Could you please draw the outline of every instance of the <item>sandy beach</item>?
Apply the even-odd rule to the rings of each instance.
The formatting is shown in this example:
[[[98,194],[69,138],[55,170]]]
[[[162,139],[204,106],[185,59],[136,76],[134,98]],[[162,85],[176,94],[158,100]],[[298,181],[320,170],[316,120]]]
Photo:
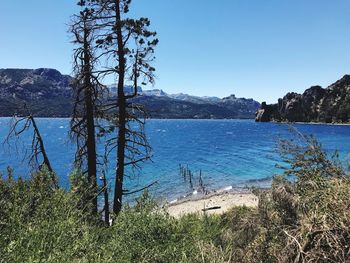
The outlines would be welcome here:
[[[227,211],[231,208],[237,206],[257,207],[258,203],[258,197],[251,193],[243,193],[227,192],[222,193],[217,193],[213,194],[194,200],[185,200],[166,205],[167,207],[168,213],[176,218],[178,218],[186,214],[197,213],[201,214],[205,213],[210,214],[221,214]]]

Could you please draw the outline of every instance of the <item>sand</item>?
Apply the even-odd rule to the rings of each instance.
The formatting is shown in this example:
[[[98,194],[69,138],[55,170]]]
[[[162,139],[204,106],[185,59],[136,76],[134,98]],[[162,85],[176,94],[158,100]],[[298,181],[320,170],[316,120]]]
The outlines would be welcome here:
[[[237,206],[257,207],[258,203],[258,197],[251,193],[234,193],[226,192],[224,193],[208,195],[196,200],[186,200],[167,205],[167,209],[169,214],[177,219],[183,215],[192,213],[205,214],[203,213],[212,214],[221,214],[227,211],[231,208]],[[203,209],[207,210],[204,213]]]

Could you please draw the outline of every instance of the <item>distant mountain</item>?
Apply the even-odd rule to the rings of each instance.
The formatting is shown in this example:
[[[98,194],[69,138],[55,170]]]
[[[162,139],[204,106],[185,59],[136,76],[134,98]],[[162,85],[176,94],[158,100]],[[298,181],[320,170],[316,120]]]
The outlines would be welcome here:
[[[72,91],[70,84],[72,78],[67,75],[62,75],[59,71],[52,69],[41,68],[39,69],[0,69],[0,116],[11,116],[15,114],[20,115],[27,114],[23,109],[23,105],[25,104],[38,116],[44,116],[57,117],[68,116],[71,114],[72,104]]]
[[[158,97],[167,96],[169,95],[162,90],[160,89],[154,89],[152,90],[144,90],[139,93],[139,95],[143,96],[152,97],[150,96]]]
[[[214,119],[253,118],[256,111],[260,104],[253,100],[239,99],[239,103],[232,101],[221,100],[216,103],[208,102],[209,103],[200,102],[202,103],[194,102],[192,98],[185,100],[174,99],[168,96],[162,96],[158,97],[154,96],[140,96],[135,99],[135,101],[144,105],[152,118],[178,118],[201,119]]]
[[[287,94],[275,104],[266,105],[266,103],[262,103],[261,108],[257,111],[256,120],[261,122],[272,121],[304,122],[345,123],[350,123],[350,75],[346,75],[325,89],[319,86],[314,86],[306,90],[303,94],[299,94],[292,92]]]
[[[201,104],[211,103],[211,104],[215,103],[219,103],[221,100],[220,98],[216,97],[208,97],[206,96],[202,97],[196,96],[192,96],[187,94],[181,93],[177,93],[179,94],[173,94],[167,95],[171,98],[178,100],[191,102]]]
[[[70,84],[72,77],[65,75],[54,69],[40,68],[42,69],[0,69],[0,116],[24,115],[23,105],[26,104],[36,116],[47,117],[69,117],[72,110],[72,102],[73,92]],[[261,105],[252,99],[237,98],[233,95],[226,98],[192,96],[187,94],[168,94],[162,90],[158,89],[150,90],[144,90],[138,87],[138,95],[134,100],[135,103],[142,103],[148,111],[151,118],[249,118],[253,118],[256,111]],[[109,97],[115,97],[117,93],[117,88],[113,85],[106,86],[108,91]],[[125,90],[126,93],[133,93],[132,87],[126,85]]]
[[[252,99],[238,98],[234,95],[221,99],[217,97],[211,97],[203,96],[205,97],[194,96],[182,93],[176,94],[168,94],[162,90],[158,89],[150,90],[144,90],[139,86],[138,91],[139,96],[134,101],[145,106],[151,118],[173,118],[206,119],[224,119],[241,118],[245,119],[254,118],[256,110],[260,107],[260,103]],[[116,91],[115,86],[111,85],[110,84],[109,89],[112,95],[116,95]],[[125,91],[128,93],[132,93],[131,87],[125,87]]]

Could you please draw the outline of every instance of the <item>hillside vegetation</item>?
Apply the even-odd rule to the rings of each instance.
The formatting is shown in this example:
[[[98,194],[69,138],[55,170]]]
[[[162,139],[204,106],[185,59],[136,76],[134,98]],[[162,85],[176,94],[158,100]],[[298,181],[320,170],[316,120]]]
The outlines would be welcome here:
[[[98,218],[92,219],[86,212],[86,207],[82,207],[80,200],[84,199],[83,182],[72,179],[72,190],[68,192],[54,188],[47,171],[35,172],[29,180],[14,180],[11,170],[0,181],[0,262],[350,262],[350,180],[335,156],[328,158],[314,138],[299,136],[303,144],[286,141],[281,143],[280,151],[288,166],[283,175],[275,177],[271,190],[255,190],[260,199],[258,209],[238,207],[221,216],[208,216],[188,215],[178,219],[172,218],[151,199],[147,193],[140,197],[134,207],[126,206],[113,226],[107,228]],[[294,181],[287,180],[291,175]]]

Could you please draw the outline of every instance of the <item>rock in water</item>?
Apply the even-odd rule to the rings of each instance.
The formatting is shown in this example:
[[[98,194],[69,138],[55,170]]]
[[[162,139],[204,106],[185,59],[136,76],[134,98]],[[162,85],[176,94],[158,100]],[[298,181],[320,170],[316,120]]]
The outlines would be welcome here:
[[[255,120],[258,122],[280,121],[280,116],[278,110],[277,104],[267,105],[265,101],[261,104],[261,108],[257,110]]]

